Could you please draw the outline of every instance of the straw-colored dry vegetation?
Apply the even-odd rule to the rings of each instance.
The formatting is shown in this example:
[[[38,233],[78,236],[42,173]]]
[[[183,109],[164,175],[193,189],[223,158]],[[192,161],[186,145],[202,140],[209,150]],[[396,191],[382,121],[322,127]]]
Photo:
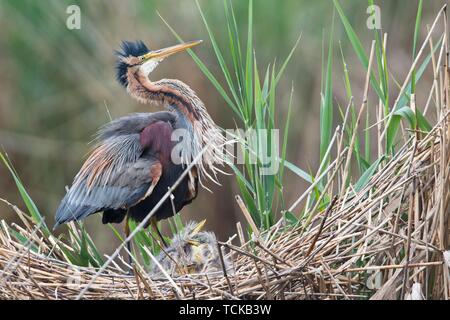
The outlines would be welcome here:
[[[448,108],[442,107],[437,125],[427,135],[419,139],[420,133],[411,138],[394,159],[384,165],[360,191],[349,188],[333,199],[327,209],[314,215],[309,226],[289,227],[281,220],[268,231],[254,236],[252,241],[236,245],[231,241],[219,244],[228,249],[234,272],[226,275],[193,275],[170,279],[153,277],[135,267],[134,276],[129,276],[118,266],[110,266],[100,274],[93,268],[79,268],[65,262],[64,254],[58,247],[59,240],[46,236],[21,212],[25,228],[14,226],[14,230],[30,241],[28,246],[13,240],[6,222],[2,221],[0,236],[0,264],[2,268],[0,283],[0,298],[38,298],[55,299],[94,298],[215,299],[220,298],[239,299],[243,298],[266,299],[360,298],[385,299],[405,298],[422,299],[448,299],[450,284],[449,272],[450,252],[443,251],[449,244],[450,194],[450,120]],[[346,150],[342,150],[327,170],[332,185],[344,175]],[[448,96],[448,72],[440,76],[442,87],[440,101],[445,102]],[[88,285],[89,289],[80,297],[80,290]]]
[[[369,183],[357,193],[350,187],[324,211],[319,213],[312,219],[310,228],[284,226],[282,220],[268,231],[257,236],[249,243],[234,245],[229,242],[220,244],[229,250],[234,271],[229,275],[195,275],[171,279],[154,279],[141,270],[135,269],[135,276],[128,276],[118,267],[109,267],[96,278],[82,298],[148,298],[163,299],[186,298],[208,299],[221,298],[250,298],[259,299],[364,298],[383,299],[403,297],[448,299],[449,283],[450,252],[445,253],[442,249],[448,245],[448,238],[450,196],[449,181],[450,155],[450,119],[448,110],[442,110],[441,120],[422,140],[412,139],[395,158],[371,178]],[[26,229],[15,226],[15,230],[30,241],[29,247],[14,241],[9,233],[10,229],[3,220],[0,236],[0,262],[3,274],[0,287],[0,296],[4,298],[27,298],[72,299],[78,297],[81,289],[97,274],[94,268],[77,268],[64,261],[63,254],[55,244],[58,240],[46,237],[29,221],[24,220]],[[337,179],[344,163],[343,156],[335,160],[328,170]],[[423,297],[424,288],[432,288],[428,296]]]
[[[22,225],[9,225],[3,219],[0,224],[0,298],[13,299],[141,299],[435,299],[449,299],[450,291],[450,232],[450,110],[448,103],[450,96],[450,84],[448,39],[446,10],[444,6],[438,14],[416,54],[410,70],[401,85],[393,106],[397,108],[407,91],[409,106],[385,111],[384,100],[374,104],[379,110],[375,124],[370,128],[358,128],[367,110],[372,71],[379,62],[384,62],[385,43],[373,41],[368,60],[367,73],[362,100],[354,110],[354,100],[350,97],[347,107],[343,112],[343,123],[331,136],[321,158],[322,164],[308,189],[284,213],[283,217],[265,230],[257,226],[246,202],[238,198],[242,213],[253,232],[249,240],[239,223],[236,227],[236,234],[227,241],[217,243],[224,250],[232,268],[213,274],[191,274],[177,277],[166,274],[154,276],[136,259],[132,275],[128,274],[124,243],[104,262],[93,252],[86,235],[74,224],[70,225],[71,239],[63,241],[53,236],[38,217],[24,213],[18,208],[8,203],[22,220]],[[379,158],[369,166],[355,183],[350,182],[358,132],[376,129]],[[434,80],[429,92],[426,106],[416,106],[414,90],[422,84],[416,80],[419,63],[424,60],[428,63]],[[391,141],[388,150],[382,152],[394,120],[403,140]],[[435,114],[435,120],[428,131],[423,129],[424,120],[419,115]],[[413,125],[407,128],[395,117],[403,114]],[[438,42],[432,36],[438,24],[444,26]],[[78,258],[81,262],[87,256],[88,266],[80,267],[72,262]],[[302,203],[306,203],[300,217],[293,214]],[[388,71],[379,65],[381,73],[387,76]],[[396,152],[390,152],[394,144],[398,146]],[[147,256],[153,259],[153,254],[147,249]],[[381,48],[381,56],[375,54],[377,49]],[[34,205],[27,202],[28,210]],[[19,189],[26,197],[26,191]],[[356,109],[353,119],[351,114]]]

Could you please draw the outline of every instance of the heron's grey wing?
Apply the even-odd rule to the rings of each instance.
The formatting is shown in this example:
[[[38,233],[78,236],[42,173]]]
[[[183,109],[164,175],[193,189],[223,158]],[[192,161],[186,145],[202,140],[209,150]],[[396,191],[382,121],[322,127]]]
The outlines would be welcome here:
[[[61,202],[56,214],[56,226],[69,221],[82,219],[93,213],[109,209],[127,208],[138,202],[150,192],[158,181],[161,174],[161,165],[158,159],[151,156],[141,157],[142,153],[139,134],[133,134],[109,138],[97,147],[91,154],[75,178],[73,184]]]
[[[79,220],[99,211],[127,209],[148,196],[158,182],[162,172],[161,155],[166,162],[170,152],[170,137],[172,130],[172,124],[175,120],[174,115],[168,112],[159,112],[151,114],[136,114],[120,118],[111,122],[102,128],[99,133],[99,144],[90,155],[75,178],[71,187],[61,202],[56,214],[56,226],[62,223],[74,220]]]

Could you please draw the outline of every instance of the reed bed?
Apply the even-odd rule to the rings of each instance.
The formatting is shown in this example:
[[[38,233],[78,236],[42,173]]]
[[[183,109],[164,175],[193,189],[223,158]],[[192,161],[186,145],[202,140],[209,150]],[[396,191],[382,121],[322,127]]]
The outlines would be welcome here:
[[[191,275],[171,278],[156,278],[136,265],[132,276],[115,263],[108,267],[99,276],[95,267],[76,267],[65,260],[60,240],[47,236],[22,212],[24,226],[9,226],[2,220],[0,231],[0,297],[6,299],[112,299],[136,299],[140,298],[161,299],[362,299],[448,299],[450,283],[449,273],[450,252],[443,251],[449,244],[450,192],[449,183],[450,153],[450,120],[448,110],[442,110],[442,115],[437,125],[422,139],[411,138],[392,160],[371,177],[368,183],[357,192],[352,186],[333,199],[325,210],[313,214],[310,223],[292,227],[283,218],[267,231],[254,235],[251,240],[244,242],[242,233],[219,245],[225,247],[232,263],[233,272]],[[342,156],[335,159],[327,170],[333,181],[339,179],[345,162],[345,151]],[[11,232],[17,233],[28,240],[28,246],[15,240]],[[95,280],[80,298],[80,292],[95,276]]]

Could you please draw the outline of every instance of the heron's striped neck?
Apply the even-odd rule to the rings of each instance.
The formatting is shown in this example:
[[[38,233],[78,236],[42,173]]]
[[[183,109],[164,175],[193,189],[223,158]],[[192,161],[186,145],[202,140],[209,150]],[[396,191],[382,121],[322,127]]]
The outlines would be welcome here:
[[[143,103],[147,103],[152,102],[161,103],[165,105],[174,105],[193,122],[200,120],[199,109],[204,109],[203,104],[195,103],[200,101],[193,91],[187,85],[180,81],[171,79],[164,79],[154,82],[150,81],[150,79],[139,70],[137,71],[128,70],[128,84],[127,89],[130,95],[131,95],[139,101]]]

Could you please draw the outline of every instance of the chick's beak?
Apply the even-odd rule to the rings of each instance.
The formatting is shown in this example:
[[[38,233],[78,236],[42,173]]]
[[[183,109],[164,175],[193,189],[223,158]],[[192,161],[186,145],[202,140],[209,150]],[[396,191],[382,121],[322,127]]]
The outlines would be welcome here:
[[[191,236],[195,235],[201,231],[201,230],[204,226],[206,222],[206,218],[205,220],[203,220],[195,226],[196,227],[192,230],[191,235]]]
[[[184,43],[179,44],[162,49],[152,51],[142,56],[143,60],[155,59],[157,58],[162,59],[167,57],[175,53],[180,52],[195,46],[203,42],[201,41],[203,40],[194,40],[196,41],[192,41]]]

